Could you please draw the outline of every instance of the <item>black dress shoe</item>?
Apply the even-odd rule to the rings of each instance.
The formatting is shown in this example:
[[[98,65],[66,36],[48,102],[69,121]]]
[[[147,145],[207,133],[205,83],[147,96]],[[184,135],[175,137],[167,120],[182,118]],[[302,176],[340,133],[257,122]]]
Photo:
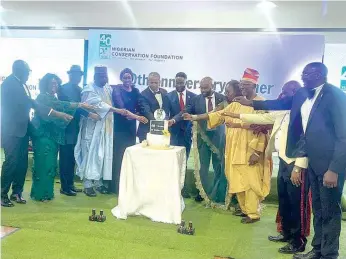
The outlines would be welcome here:
[[[9,196],[3,196],[5,197],[1,197],[1,206],[6,207],[13,207],[14,205],[10,200],[8,197]]]
[[[295,254],[293,257],[293,259],[320,259],[321,257],[321,253],[316,252],[314,249],[309,252],[305,254]]]
[[[233,214],[234,216],[243,217],[247,217],[246,213],[245,215],[241,210],[236,210]]]
[[[269,241],[276,242],[288,242],[289,240],[289,238],[284,236],[281,234],[277,235],[279,236],[269,236],[268,239]]]
[[[92,187],[88,188],[85,188],[83,192],[88,196],[91,197],[96,197],[97,195],[95,191]]]
[[[73,185],[71,189],[70,187],[70,190],[76,193],[80,192],[84,191],[83,190],[74,186]]]
[[[197,202],[201,202],[205,200],[199,195],[198,194],[195,198],[196,203]]]
[[[21,196],[21,194],[13,194],[10,196],[10,200],[13,201],[14,201],[19,204],[26,204],[26,200],[22,198],[24,197]]]
[[[97,187],[96,189],[99,193],[104,194],[109,194],[109,192],[107,188],[104,186],[100,186],[102,187]]]
[[[75,196],[78,194],[72,190],[65,191],[61,189],[60,188],[60,193],[67,196]]]
[[[255,223],[261,220],[259,219],[261,218],[256,219],[252,219],[249,217],[244,217],[241,221],[242,224],[250,224]]]
[[[304,252],[305,250],[305,244],[301,244],[300,246],[293,246],[292,244],[288,243],[287,245],[279,249],[279,253],[286,254],[295,254],[300,252]]]

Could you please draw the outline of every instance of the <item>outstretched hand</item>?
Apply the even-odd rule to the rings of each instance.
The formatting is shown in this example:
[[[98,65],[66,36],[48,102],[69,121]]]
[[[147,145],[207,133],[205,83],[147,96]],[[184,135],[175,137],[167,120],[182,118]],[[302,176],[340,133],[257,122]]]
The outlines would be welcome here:
[[[192,115],[188,113],[183,113],[182,116],[184,120],[187,120],[192,121],[193,119],[192,120]]]
[[[148,123],[148,119],[146,117],[142,116],[137,116],[136,120],[137,120],[142,123],[144,124]]]
[[[74,117],[70,115],[62,112],[55,111],[55,117],[56,117],[66,122],[70,122],[73,118]]]

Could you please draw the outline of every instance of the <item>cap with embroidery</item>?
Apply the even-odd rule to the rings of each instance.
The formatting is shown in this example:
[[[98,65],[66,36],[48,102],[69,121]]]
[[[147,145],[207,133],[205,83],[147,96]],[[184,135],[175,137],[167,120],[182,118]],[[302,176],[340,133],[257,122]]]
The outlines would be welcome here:
[[[244,72],[244,74],[241,80],[244,81],[248,81],[252,83],[257,84],[258,82],[259,76],[259,72],[257,70],[249,68],[247,68]]]

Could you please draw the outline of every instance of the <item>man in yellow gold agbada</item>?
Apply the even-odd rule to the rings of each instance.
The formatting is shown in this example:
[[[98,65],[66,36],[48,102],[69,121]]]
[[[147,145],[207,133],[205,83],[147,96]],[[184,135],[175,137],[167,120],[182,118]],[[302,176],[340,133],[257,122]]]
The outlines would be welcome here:
[[[208,128],[213,128],[224,123],[228,126],[226,132],[225,163],[225,172],[228,183],[228,196],[236,194],[242,213],[238,216],[243,216],[242,223],[247,224],[259,221],[260,217],[260,202],[269,194],[270,188],[271,166],[271,161],[264,157],[264,153],[268,140],[268,135],[263,133],[255,134],[249,125],[243,124],[241,120],[223,116],[224,113],[237,113],[241,114],[248,113],[259,113],[251,107],[245,106],[235,102],[229,105],[224,109],[220,111],[208,113],[207,115],[195,115],[191,116],[191,120],[199,120],[208,119]],[[246,98],[253,100],[265,100],[256,94],[256,86],[259,76],[258,71],[251,69],[246,69],[240,85],[242,93]]]

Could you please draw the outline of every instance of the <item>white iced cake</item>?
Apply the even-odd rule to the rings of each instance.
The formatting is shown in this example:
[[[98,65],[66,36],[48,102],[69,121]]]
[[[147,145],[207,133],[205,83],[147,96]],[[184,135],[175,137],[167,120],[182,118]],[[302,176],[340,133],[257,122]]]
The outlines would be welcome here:
[[[155,149],[166,149],[170,147],[170,135],[168,129],[168,121],[159,121],[153,120],[151,121],[150,122],[150,131],[147,135],[146,141],[148,146]]]

